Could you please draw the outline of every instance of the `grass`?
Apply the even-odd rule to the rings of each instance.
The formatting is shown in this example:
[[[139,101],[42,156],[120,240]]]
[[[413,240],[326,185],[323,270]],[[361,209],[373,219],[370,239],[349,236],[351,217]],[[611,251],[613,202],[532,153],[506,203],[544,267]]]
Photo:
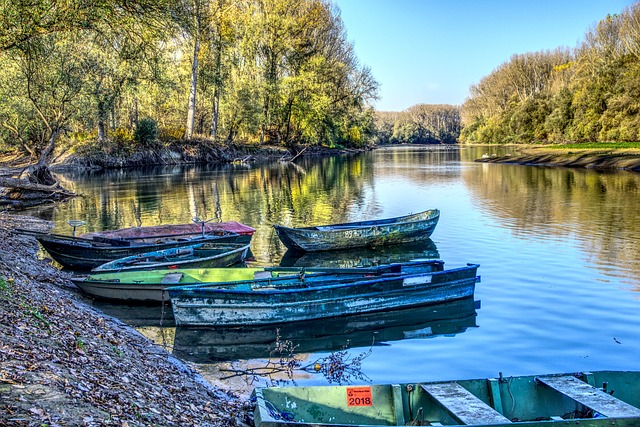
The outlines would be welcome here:
[[[588,142],[584,143],[567,144],[555,145],[551,145],[545,146],[545,148],[552,149],[557,149],[564,150],[569,148],[574,149],[604,149],[608,150],[615,149],[640,149],[640,142]]]

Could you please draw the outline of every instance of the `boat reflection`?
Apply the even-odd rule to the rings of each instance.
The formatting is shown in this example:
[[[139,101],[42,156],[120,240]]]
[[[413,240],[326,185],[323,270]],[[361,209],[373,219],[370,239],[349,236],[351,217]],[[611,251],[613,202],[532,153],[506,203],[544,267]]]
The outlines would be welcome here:
[[[243,360],[285,356],[274,352],[277,342],[290,341],[295,348],[294,353],[306,353],[341,350],[347,348],[379,345],[398,340],[460,334],[470,327],[476,327],[476,311],[480,302],[470,297],[445,303],[392,311],[300,322],[293,322],[277,326],[272,325],[261,327],[242,327],[176,328],[173,352],[177,357],[196,363],[210,363],[218,361]]]
[[[163,305],[157,304],[152,305],[136,304],[120,304],[104,300],[96,300],[91,301],[92,306],[98,309],[107,315],[116,318],[129,325],[135,327],[175,327],[175,321],[171,306],[167,303]]]
[[[436,259],[440,256],[436,245],[430,238],[425,241],[374,248],[361,248],[337,251],[303,252],[288,250],[281,259],[280,266],[285,267],[335,267],[346,268],[362,266],[366,267],[397,262],[405,262],[417,259]]]

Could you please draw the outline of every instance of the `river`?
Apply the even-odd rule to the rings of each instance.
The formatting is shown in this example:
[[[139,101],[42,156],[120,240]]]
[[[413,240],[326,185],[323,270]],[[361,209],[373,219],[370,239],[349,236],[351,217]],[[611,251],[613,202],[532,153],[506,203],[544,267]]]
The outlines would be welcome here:
[[[640,368],[640,184],[639,173],[478,163],[472,160],[501,149],[478,147],[440,150],[401,147],[379,149],[369,153],[323,158],[302,158],[293,163],[280,162],[180,167],[176,166],[104,172],[58,174],[63,185],[85,195],[54,208],[32,210],[32,214],[55,222],[54,232],[70,234],[69,218],[88,222],[79,232],[145,225],[187,222],[196,217],[238,221],[255,227],[250,265],[362,265],[419,258],[441,258],[449,268],[478,262],[481,280],[471,301],[394,314],[370,316],[354,320],[322,321],[281,327],[280,342],[295,347],[295,356],[303,365],[325,357],[343,357],[354,370],[345,373],[352,383],[392,383],[511,375],[600,370],[636,370]],[[159,308],[120,306],[96,302],[97,307],[132,324],[184,360],[190,361],[209,379],[221,377],[219,369],[263,367],[273,346],[274,329],[245,331],[218,331],[202,335],[159,324]],[[305,226],[397,216],[432,208],[441,209],[441,219],[430,240],[422,244],[336,254],[291,256],[277,238],[272,225]],[[295,384],[328,384],[327,374],[294,370]],[[264,375],[254,385],[269,381]]]

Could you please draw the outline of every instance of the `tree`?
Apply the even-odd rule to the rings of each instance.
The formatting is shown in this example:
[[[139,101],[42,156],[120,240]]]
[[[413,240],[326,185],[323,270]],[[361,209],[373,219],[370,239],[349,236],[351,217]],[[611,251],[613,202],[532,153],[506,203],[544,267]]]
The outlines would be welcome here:
[[[14,52],[16,61],[19,65],[23,84],[26,95],[35,113],[39,117],[46,132],[43,136],[42,144],[37,163],[29,172],[41,183],[50,184],[54,182],[48,171],[49,157],[54,150],[59,135],[66,129],[69,122],[77,111],[77,106],[84,83],[85,72],[82,66],[83,53],[82,48],[83,44],[78,42],[77,37],[66,37],[59,35],[50,35],[36,38],[32,38],[18,46]]]

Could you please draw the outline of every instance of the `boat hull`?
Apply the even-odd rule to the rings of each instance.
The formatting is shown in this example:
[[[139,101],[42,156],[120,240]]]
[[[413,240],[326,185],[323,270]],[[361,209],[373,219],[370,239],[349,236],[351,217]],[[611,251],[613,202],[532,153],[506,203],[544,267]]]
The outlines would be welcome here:
[[[450,301],[474,295],[478,265],[471,264],[466,267],[444,271],[388,275],[347,280],[332,279],[309,283],[302,282],[288,286],[279,286],[271,288],[252,289],[248,287],[234,289],[202,286],[198,287],[172,287],[168,289],[177,326],[187,326],[256,325],[275,324],[387,310]]]
[[[168,293],[163,291],[170,286],[190,286],[207,284],[220,287],[249,286],[253,283],[266,287],[279,284],[285,286],[298,283],[299,279],[303,274],[307,283],[317,282],[340,277],[360,277],[366,275],[379,275],[391,272],[401,272],[443,271],[443,262],[438,259],[418,262],[391,264],[368,268],[337,269],[333,268],[299,268],[275,267],[253,268],[201,268],[157,269],[146,271],[95,272],[86,276],[72,277],[72,282],[85,293],[97,298],[128,303],[157,303],[169,301]]]
[[[257,271],[265,271],[261,268],[208,268],[206,269],[167,269],[148,271],[135,271],[112,273],[96,273],[81,277],[75,277],[71,279],[74,284],[85,293],[98,299],[130,303],[154,303],[169,302],[169,295],[164,291],[168,286],[183,285],[192,285],[198,283],[238,280],[251,280]]]
[[[117,246],[87,239],[60,238],[56,236],[45,234],[35,237],[49,255],[57,262],[66,268],[79,271],[90,270],[111,261],[152,251],[164,250],[184,246],[189,244],[206,243],[249,243],[252,236],[232,233],[224,235],[207,235],[203,236],[198,234],[185,235],[159,239],[149,239],[149,241],[133,241],[127,246]]]
[[[273,325],[187,328],[176,327],[173,353],[182,359],[197,363],[210,363],[216,361],[268,358],[281,356],[276,349],[283,343],[290,342],[294,345],[286,350],[288,354],[295,354],[337,351],[355,347],[368,347],[372,345],[388,345],[389,342],[412,338],[430,338],[441,335],[451,336],[462,333],[469,328],[476,327],[476,312],[479,302],[474,301],[473,297],[424,306],[324,319],[320,322],[316,320],[289,323],[273,327]]]
[[[319,425],[336,427],[418,425],[472,425],[476,427],[516,426],[537,427],[566,426],[599,427],[613,426],[640,426],[640,371],[594,371],[565,374],[538,375],[494,378],[400,384],[347,387],[340,386],[259,388],[255,390],[256,406],[254,417],[256,427],[287,427]]]
[[[414,242],[428,239],[434,231],[439,219],[439,211],[434,209],[416,214],[400,217],[381,220],[356,222],[313,227],[291,228],[278,225],[274,225],[277,235],[286,247],[293,250],[310,252],[315,251],[341,250],[362,247],[373,247]]]
[[[158,269],[197,268],[210,268],[227,267],[241,262],[245,259],[250,248],[250,244],[218,243],[202,243],[195,245],[185,246],[150,252],[123,258],[106,263],[92,270],[96,272],[111,272]]]

